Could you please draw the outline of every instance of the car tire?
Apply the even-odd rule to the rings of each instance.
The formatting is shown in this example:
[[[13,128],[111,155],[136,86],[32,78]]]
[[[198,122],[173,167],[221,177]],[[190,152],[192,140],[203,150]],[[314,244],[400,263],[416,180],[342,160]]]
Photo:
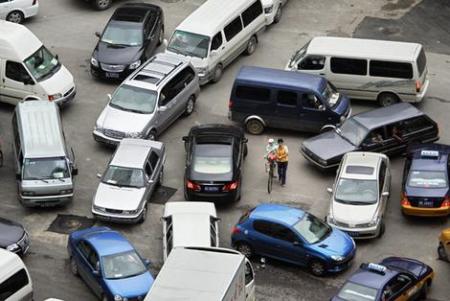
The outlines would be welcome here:
[[[448,257],[445,251],[444,246],[440,243],[437,249],[438,257],[439,259],[447,261],[448,259]]]
[[[274,18],[273,23],[276,24],[280,22],[282,15],[282,8],[280,3],[280,6],[278,8]]]
[[[399,102],[399,98],[395,94],[386,92],[382,93],[378,96],[378,101],[381,106],[386,107],[390,105],[392,105],[398,102]]]
[[[145,205],[140,218],[138,222],[140,224],[144,223],[147,217],[147,211],[148,213],[147,204]]]
[[[112,0],[94,0],[93,3],[95,9],[100,10],[104,10],[108,9],[111,5],[112,4]]]
[[[317,259],[313,259],[309,264],[309,269],[312,275],[313,274],[315,276],[321,277],[325,275],[326,273],[326,268],[325,264],[321,261]]]
[[[240,242],[236,244],[236,250],[238,251],[248,258],[250,258],[254,256],[254,252],[253,249],[248,243],[244,242]]]
[[[223,68],[222,64],[218,64],[215,68],[213,74],[212,81],[213,83],[217,83],[221,78],[223,74]]]
[[[70,267],[71,271],[74,276],[79,276],[78,267],[76,262],[74,258],[71,255],[70,260]]]
[[[255,36],[252,36],[249,40],[247,44],[247,46],[245,52],[248,55],[250,55],[254,53],[256,49],[257,45],[257,40]]]
[[[147,137],[148,140],[152,140],[156,141],[157,139],[157,134],[155,130],[151,130],[147,136]]]
[[[6,18],[7,21],[20,24],[21,23],[22,23],[24,19],[24,14],[20,11],[16,10],[9,13]]]
[[[246,129],[250,134],[256,135],[259,135],[263,133],[264,129],[264,124],[259,120],[254,118],[249,120],[245,123]]]
[[[195,98],[192,94],[192,96],[190,96],[186,104],[186,109],[185,107],[184,115],[187,116],[191,115],[195,108]]]
[[[160,46],[163,43],[164,39],[164,27],[161,27],[158,40],[158,44],[156,45]]]

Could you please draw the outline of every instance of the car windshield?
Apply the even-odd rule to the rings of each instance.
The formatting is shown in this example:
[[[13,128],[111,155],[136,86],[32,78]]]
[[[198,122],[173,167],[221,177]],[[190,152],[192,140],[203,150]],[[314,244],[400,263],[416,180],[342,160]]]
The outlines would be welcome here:
[[[423,188],[444,188],[448,187],[448,183],[447,174],[442,171],[421,171],[415,170],[410,172],[408,180],[408,186],[412,187]]]
[[[66,159],[63,157],[58,157],[54,158],[41,158],[25,159],[23,169],[23,180],[34,180],[57,179],[69,178],[69,171]]]
[[[114,93],[110,102],[110,106],[123,110],[138,113],[145,114],[149,114],[153,113],[156,105],[157,94],[153,91],[136,87],[126,85],[122,85]]]
[[[60,64],[56,58],[43,46],[33,54],[24,61],[27,68],[34,78],[38,81],[42,80],[50,76],[59,70]]]
[[[187,56],[192,56],[201,58],[205,58],[207,56],[210,39],[209,37],[192,33],[176,30],[173,34],[168,46],[167,50],[180,54]]]
[[[122,187],[135,187],[139,188],[144,186],[144,180],[143,171],[139,169],[130,168],[110,165],[108,169],[105,173],[101,181],[106,184]]]
[[[137,26],[132,22],[115,22],[109,24],[106,28],[101,37],[101,41],[109,44],[123,46],[138,46],[142,45],[143,41],[143,32],[141,27]]]
[[[327,84],[322,92],[323,99],[326,101],[326,105],[331,108],[335,107],[338,102],[340,94],[337,91],[337,90],[331,83],[327,82]]]
[[[350,301],[372,301],[376,300],[377,292],[377,290],[373,288],[365,286],[350,282],[347,282],[342,288],[339,292],[338,297],[343,300]]]
[[[342,125],[342,126],[337,129],[337,132],[348,141],[355,146],[359,146],[364,139],[367,135],[368,133],[368,129],[364,127],[359,123],[352,118],[348,118]]]
[[[295,229],[308,243],[313,244],[318,242],[322,240],[331,233],[332,230],[331,227],[324,223],[314,216],[305,212],[305,216],[298,222],[294,226]]]
[[[337,184],[335,196],[335,200],[340,203],[356,205],[360,205],[373,204],[377,202],[378,195],[377,182],[376,180],[371,180],[351,179],[341,178]]]
[[[309,43],[309,42],[305,45],[295,53],[292,57],[290,62],[289,67],[293,67],[293,65],[299,61],[299,60],[305,56]]]
[[[197,144],[194,151],[195,153],[193,160],[193,170],[198,173],[211,174],[226,174],[232,172],[232,149],[231,145],[204,144]]]
[[[139,275],[148,272],[146,268],[138,254],[134,250],[124,253],[111,255],[102,257],[102,265],[104,273],[105,278],[110,279],[118,279],[127,278]]]

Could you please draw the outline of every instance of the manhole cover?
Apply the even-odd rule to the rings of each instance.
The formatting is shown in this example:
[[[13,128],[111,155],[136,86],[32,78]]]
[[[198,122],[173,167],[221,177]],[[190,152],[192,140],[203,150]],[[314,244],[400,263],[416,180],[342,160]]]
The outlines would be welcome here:
[[[174,195],[177,190],[177,189],[169,187],[163,186],[159,186],[154,192],[151,198],[150,202],[153,203],[160,204],[164,204]]]
[[[63,234],[69,234],[75,231],[93,226],[95,222],[94,220],[86,217],[73,215],[64,215],[58,214],[58,215],[48,228],[47,231]]]

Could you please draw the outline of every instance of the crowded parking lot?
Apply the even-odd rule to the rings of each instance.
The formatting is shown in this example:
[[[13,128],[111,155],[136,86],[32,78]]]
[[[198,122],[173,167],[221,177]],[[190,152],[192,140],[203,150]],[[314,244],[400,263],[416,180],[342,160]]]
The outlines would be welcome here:
[[[98,41],[95,32],[102,31],[115,9],[126,1],[116,1],[109,10],[97,11],[84,1],[74,0],[40,0],[39,14],[24,23],[64,65],[73,75],[77,90],[75,100],[60,111],[67,144],[74,150],[78,174],[75,179],[73,201],[64,208],[24,208],[18,201],[13,148],[12,115],[15,107],[5,104],[0,105],[0,133],[4,161],[0,173],[0,215],[22,223],[30,234],[31,246],[24,259],[33,280],[35,301],[51,297],[66,300],[96,300],[95,296],[81,280],[72,275],[66,247],[68,235],[54,230],[56,217],[67,218],[58,226],[69,229],[78,227],[76,217],[87,217],[86,223],[93,223],[91,210],[93,199],[99,183],[97,174],[105,172],[114,149],[95,142],[92,133],[97,119],[108,101],[108,97],[121,82],[95,79],[90,73],[91,55]],[[184,201],[184,180],[186,152],[182,138],[187,135],[191,127],[207,123],[231,123],[228,118],[228,108],[233,81],[243,65],[284,69],[293,53],[315,36],[334,36],[370,38],[415,41],[411,35],[401,36],[401,28],[392,34],[380,26],[371,30],[359,27],[370,22],[366,18],[376,18],[379,24],[384,18],[389,29],[393,20],[418,17],[415,8],[426,9],[431,1],[398,1],[409,5],[394,5],[393,1],[333,1],[289,0],[284,7],[279,23],[268,26],[259,37],[256,51],[250,56],[242,55],[224,70],[220,81],[202,86],[194,110],[189,116],[181,117],[157,139],[165,143],[166,153],[163,185],[156,197],[149,201],[146,220],[138,225],[120,225],[103,222],[95,222],[120,231],[131,241],[143,257],[151,260],[151,272],[155,277],[163,264],[163,228],[161,219],[166,201]],[[404,256],[420,260],[433,268],[435,274],[428,300],[450,301],[448,281],[450,274],[450,264],[438,259],[437,248],[440,231],[450,226],[447,217],[422,218],[404,217],[400,208],[404,157],[398,156],[391,159],[391,187],[385,215],[385,231],[383,236],[369,241],[358,242],[354,262],[348,270],[340,274],[323,277],[312,276],[303,268],[266,258],[262,260],[258,257],[253,259],[256,283],[256,300],[329,300],[361,263],[378,262],[389,256]],[[216,206],[219,219],[219,246],[231,247],[230,235],[233,227],[244,212],[260,204],[268,202],[296,207],[310,212],[321,218],[327,216],[331,197],[327,190],[335,182],[335,172],[320,172],[300,154],[300,144],[314,134],[267,128],[260,136],[246,133],[248,152],[242,167],[242,187],[240,200]],[[428,39],[421,37],[427,56],[430,85],[426,98],[415,106],[432,118],[439,126],[439,143],[450,144],[450,122],[448,118],[450,88],[447,83],[450,73],[450,44],[443,48],[444,39],[438,41],[434,35]],[[264,164],[265,146],[269,138],[282,138],[290,150],[286,184],[283,188],[275,180],[271,194],[267,194],[267,175]],[[199,0],[181,1],[144,1],[161,6],[164,12],[165,38],[169,39],[175,27],[204,1]],[[380,108],[376,102],[352,100],[352,114]],[[164,51],[164,43],[156,51]]]

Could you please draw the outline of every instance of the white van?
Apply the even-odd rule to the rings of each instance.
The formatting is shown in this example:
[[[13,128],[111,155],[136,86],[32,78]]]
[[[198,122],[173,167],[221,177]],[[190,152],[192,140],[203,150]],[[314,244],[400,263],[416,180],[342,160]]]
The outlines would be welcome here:
[[[0,300],[5,301],[15,301],[32,300],[33,294],[32,282],[27,269],[23,262],[18,255],[0,248]]]
[[[429,84],[427,76],[427,66],[425,53],[422,44],[401,42],[350,38],[329,37],[315,37],[293,55],[286,67],[286,70],[292,70],[324,76],[342,92],[352,98],[370,100],[376,100],[385,107],[399,101],[410,102],[420,102],[426,94]]]
[[[69,102],[74,98],[76,91],[73,77],[69,71],[59,62],[57,56],[53,56],[36,36],[24,26],[19,24],[0,20],[0,101],[14,105],[23,99],[32,96],[42,99],[53,101],[61,105]]]
[[[204,84],[210,81],[217,82],[221,78],[224,68],[240,55],[244,51],[249,55],[255,51],[258,41],[258,35],[261,30],[265,28],[265,17],[261,0],[235,0],[231,1],[217,0],[208,0],[184,20],[176,29],[173,34],[167,47],[166,52],[190,58],[192,63],[197,70],[200,80],[200,84]]]

